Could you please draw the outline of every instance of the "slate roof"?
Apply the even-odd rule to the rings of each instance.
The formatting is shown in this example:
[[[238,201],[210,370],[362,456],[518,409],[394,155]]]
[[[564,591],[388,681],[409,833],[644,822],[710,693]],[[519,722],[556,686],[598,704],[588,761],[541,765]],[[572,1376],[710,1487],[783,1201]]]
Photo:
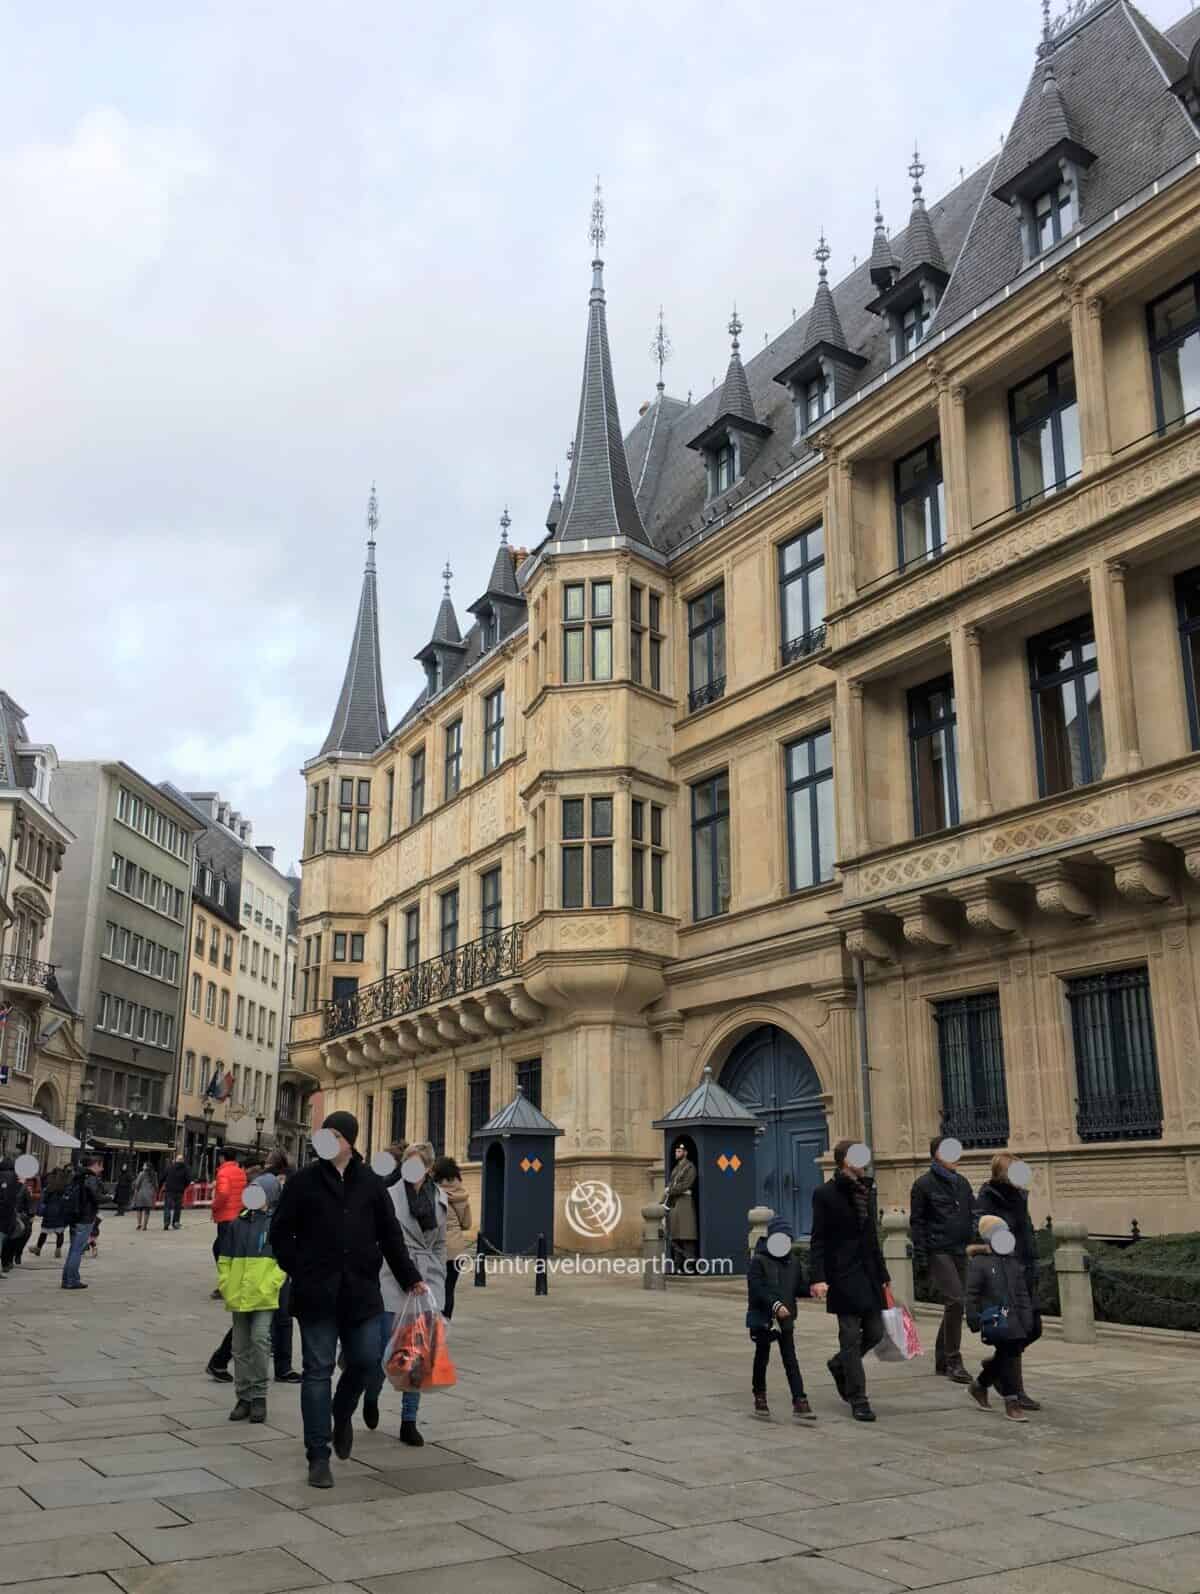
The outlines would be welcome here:
[[[554,1136],[562,1135],[564,1131],[557,1126],[529,1101],[518,1086],[517,1095],[476,1132],[476,1137],[500,1133]]]
[[[334,752],[368,754],[375,751],[388,736],[388,724],[382,680],[374,540],[371,534],[359,605],[345,675],[329,732],[321,748],[321,756]]]
[[[1189,12],[1177,22],[1167,29],[1164,37],[1170,46],[1181,52],[1184,57],[1190,56],[1191,50],[1200,38],[1200,10]],[[1144,20],[1139,11],[1137,14],[1140,21]]]
[[[706,1068],[702,1081],[660,1119],[651,1124],[656,1129],[705,1124],[721,1127],[733,1125],[757,1126],[759,1119],[739,1101],[714,1081],[711,1068]]]
[[[159,782],[159,789],[193,817],[202,828],[194,838],[194,848],[201,862],[211,868],[217,878],[224,877],[228,885],[224,908],[198,891],[197,895],[207,911],[221,917],[234,927],[240,927],[243,844],[226,828],[213,820],[186,794],[169,781]]]
[[[32,762],[20,755],[19,748],[28,742],[25,726],[26,712],[5,692],[0,689],[0,789],[32,786]]]

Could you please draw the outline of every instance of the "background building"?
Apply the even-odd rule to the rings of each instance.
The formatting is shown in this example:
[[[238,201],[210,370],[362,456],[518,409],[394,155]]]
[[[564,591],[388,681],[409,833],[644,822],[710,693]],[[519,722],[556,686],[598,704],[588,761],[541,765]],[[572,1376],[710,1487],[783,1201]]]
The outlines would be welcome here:
[[[170,1155],[174,1146],[174,1077],[180,1030],[181,994],[187,959],[192,839],[202,826],[190,810],[123,762],[63,762],[55,778],[55,806],[77,837],[64,858],[52,935],[52,959],[76,996],[83,1019],[80,1039],[87,1061],[74,1128],[111,1151],[109,1172],[123,1150],[157,1163]]]
[[[298,932],[301,880],[294,867],[287,877],[288,890],[286,942],[287,946],[284,1003],[280,1027],[276,1113],[276,1142],[295,1166],[301,1166],[309,1159],[314,1095],[320,1084],[318,1076],[295,1066],[289,1056],[290,1022],[298,985]]]
[[[1200,1190],[1200,1034],[1195,990],[1200,869],[1200,277],[1200,13],[1161,35],[1125,0],[1100,0],[1046,30],[998,157],[927,206],[914,152],[912,213],[901,232],[864,217],[863,262],[833,286],[823,238],[811,310],[745,362],[735,313],[725,382],[695,405],[658,393],[622,442],[606,329],[599,202],[582,389],[566,493],[554,492],[541,544],[520,560],[502,543],[465,632],[446,588],[420,661],[425,687],[395,725],[385,709],[375,589],[375,507],[349,662],[328,738],[307,766],[299,984],[291,1059],[360,1116],[366,1149],[402,1131],[466,1155],[475,1128],[521,1084],[565,1132],[556,1154],[559,1185],[600,1178],[626,1198],[616,1246],[636,1241],[639,1203],[662,1177],[662,1144],[650,1125],[710,1068],[764,1122],[756,1156],[761,1198],[807,1231],[813,1190],[840,1135],[870,1138],[884,1201],[900,1203],[942,1129],[963,1139],[974,1180],[1005,1144],[1035,1165],[1034,1210],[1110,1232],[1191,1227]]]
[[[59,761],[53,746],[31,742],[26,732],[26,712],[6,693],[0,690],[0,1156],[28,1148],[44,1163],[58,1160],[72,1141],[69,1130],[81,1073],[74,1012],[53,963],[51,949],[59,874],[73,833],[53,808],[53,786]]]

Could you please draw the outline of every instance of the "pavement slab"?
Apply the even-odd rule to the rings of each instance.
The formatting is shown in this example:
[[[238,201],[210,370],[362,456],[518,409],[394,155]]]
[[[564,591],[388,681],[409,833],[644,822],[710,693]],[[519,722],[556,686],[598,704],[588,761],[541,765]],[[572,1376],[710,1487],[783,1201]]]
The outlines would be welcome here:
[[[1104,1575],[1139,1588],[1155,1590],[1162,1594],[1200,1594],[1200,1536],[1160,1540],[1089,1556],[1072,1564],[1090,1573]]]
[[[112,1533],[99,1532],[36,1542],[6,1545],[0,1558],[0,1588],[10,1584],[56,1578],[62,1586],[69,1577],[81,1573],[95,1573],[145,1564],[144,1558],[123,1539]]]
[[[682,1569],[679,1564],[635,1546],[610,1542],[572,1546],[522,1555],[521,1560],[526,1566],[545,1573],[571,1588],[586,1592],[618,1589],[625,1586],[657,1579],[668,1579]],[[756,1567],[756,1588],[762,1588]],[[745,1593],[744,1579],[739,1588]]]

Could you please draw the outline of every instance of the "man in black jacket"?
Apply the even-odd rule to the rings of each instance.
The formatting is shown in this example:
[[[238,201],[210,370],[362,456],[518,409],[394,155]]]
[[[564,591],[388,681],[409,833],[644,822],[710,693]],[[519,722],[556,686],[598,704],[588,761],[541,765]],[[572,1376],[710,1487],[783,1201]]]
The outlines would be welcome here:
[[[180,1154],[169,1164],[162,1183],[164,1232],[168,1229],[180,1230],[181,1218],[184,1195],[188,1187],[193,1181],[193,1175],[184,1157]]]
[[[80,1280],[80,1266],[84,1252],[91,1238],[100,1206],[102,1191],[99,1180],[103,1167],[103,1158],[85,1150],[73,1177],[64,1194],[65,1207],[70,1219],[70,1239],[67,1258],[63,1267],[61,1287],[65,1289],[85,1289],[89,1287]]]
[[[814,1191],[810,1260],[812,1297],[826,1302],[827,1312],[838,1317],[839,1351],[827,1364],[840,1396],[850,1405],[853,1418],[864,1423],[877,1420],[867,1398],[863,1358],[883,1337],[884,1286],[890,1283],[875,1224],[873,1183],[865,1177],[865,1169],[851,1165],[846,1155],[855,1143],[844,1139],[833,1147],[835,1176]]]
[[[353,1441],[352,1419],[379,1354],[377,1318],[384,1312],[378,1276],[384,1259],[403,1288],[420,1294],[427,1288],[409,1254],[390,1198],[383,1184],[354,1149],[359,1123],[348,1111],[328,1114],[322,1126],[337,1138],[337,1155],[311,1163],[288,1180],[271,1226],[270,1240],[277,1262],[291,1279],[291,1312],[300,1324],[303,1364],[301,1403],[310,1485],[331,1488],[330,1444],[340,1459],[350,1458]],[[331,1397],[332,1377],[339,1339],[344,1352],[344,1370]]]
[[[956,1140],[938,1135],[931,1142],[931,1168],[912,1185],[910,1200],[910,1227],[914,1257],[925,1257],[931,1282],[944,1304],[943,1319],[936,1338],[935,1372],[957,1383],[970,1384],[971,1376],[962,1364],[961,1345],[967,1265],[967,1247],[973,1236],[973,1193],[969,1183],[956,1169],[962,1147]]]

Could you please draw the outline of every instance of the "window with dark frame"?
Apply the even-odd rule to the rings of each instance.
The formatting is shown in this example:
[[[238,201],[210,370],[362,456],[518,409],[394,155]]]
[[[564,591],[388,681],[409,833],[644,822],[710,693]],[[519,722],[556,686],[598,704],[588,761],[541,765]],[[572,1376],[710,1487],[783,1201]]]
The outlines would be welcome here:
[[[613,675],[613,632],[612,627],[613,605],[613,586],[610,580],[591,581],[591,616],[590,661],[591,679],[595,681],[610,680]]]
[[[711,487],[710,496],[714,496],[732,487],[737,479],[737,456],[735,444],[730,438],[711,452]]]
[[[613,903],[613,808],[612,797],[591,798],[591,873],[590,890],[592,907],[611,907]]]
[[[662,690],[662,660],[665,640],[662,625],[662,596],[652,591],[648,595],[649,647],[649,685],[656,690]]]
[[[463,737],[463,723],[460,717],[445,728],[445,757],[444,798],[448,800],[458,794],[461,788]]]
[[[694,711],[719,699],[724,693],[726,676],[725,627],[725,599],[723,582],[688,602],[689,658],[689,710]]]
[[[947,674],[908,691],[908,711],[914,834],[918,836],[951,827],[960,823],[957,782],[956,713],[953,677]]]
[[[1082,462],[1073,359],[1068,355],[1010,391],[1009,405],[1016,507],[1023,509],[1049,496],[1080,475]]]
[[[584,906],[585,834],[585,804],[582,798],[562,799],[561,812],[561,867],[562,905],[564,909],[579,909]]]
[[[416,967],[420,961],[420,906],[412,906],[404,912],[404,964],[406,971]]]
[[[458,945],[459,913],[459,892],[457,886],[441,894],[439,898],[440,926],[440,953],[444,956],[455,951]]]
[[[1103,776],[1105,750],[1100,681],[1092,617],[1088,615],[1030,639],[1028,646],[1039,792],[1043,798],[1097,781]]]
[[[481,1159],[482,1147],[476,1138],[478,1132],[491,1118],[491,1085],[492,1071],[490,1067],[470,1071],[468,1075],[468,1140],[467,1157],[474,1162]]]
[[[390,1144],[395,1145],[403,1145],[407,1143],[407,1087],[396,1087],[390,1091]]]
[[[1063,183],[1038,195],[1033,201],[1029,213],[1030,242],[1029,251],[1030,259],[1036,258],[1055,246],[1075,228],[1078,218],[1074,186]]]
[[[515,1081],[525,1098],[534,1107],[540,1111],[542,1107],[542,1073],[541,1058],[525,1060],[516,1064]]]
[[[803,890],[832,879],[836,841],[833,796],[832,739],[829,727],[824,727],[785,747],[785,775],[788,824],[789,882],[791,891]]]
[[[630,621],[630,678],[637,683],[642,683],[644,678],[645,624],[644,606],[645,592],[643,587],[631,582],[629,589]]]
[[[643,909],[649,906],[653,912],[664,912],[664,862],[665,856],[663,818],[663,806],[635,798],[631,804],[631,883],[633,908]],[[649,812],[649,834],[646,828],[647,808]],[[649,881],[647,885],[647,863],[649,867]]]
[[[1200,748],[1200,566],[1177,576],[1175,585],[1180,638],[1191,744],[1194,750]]]
[[[410,754],[410,823],[415,823],[422,819],[424,811],[425,771],[425,751],[423,747]]]
[[[730,808],[728,771],[723,771],[691,787],[692,826],[693,918],[698,921],[729,912],[731,900],[730,839]]]
[[[498,768],[503,758],[504,696],[504,687],[499,687],[484,698],[484,724],[483,767],[485,776]]]
[[[346,961],[347,953],[347,935],[343,932],[336,932],[333,937],[333,960],[341,962]]]
[[[1200,409],[1200,275],[1196,275],[1153,301],[1146,307],[1156,408],[1157,427],[1160,433],[1182,425]]]
[[[612,907],[613,903],[613,804],[610,795],[590,798],[567,798],[561,801],[561,855],[562,907],[571,909]]]
[[[1077,1084],[1076,1127],[1080,1140],[1090,1142],[1161,1138],[1163,1113],[1148,969],[1142,966],[1069,979],[1064,983],[1071,1016]]]
[[[915,563],[940,557],[944,550],[945,505],[940,439],[934,439],[896,462],[895,469],[895,489],[899,569],[903,570]]]
[[[392,835],[394,822],[395,774],[395,770],[393,766],[386,772],[386,803],[385,826],[385,839]]]
[[[778,550],[782,661],[785,665],[821,649],[825,640],[825,566],[823,525],[817,525],[782,544]]]
[[[363,933],[352,933],[350,937],[350,949],[349,960],[355,962],[363,962],[365,955],[365,937]]]
[[[940,1133],[960,1140],[965,1148],[1002,1148],[1008,1144],[1009,1119],[999,997],[997,991],[985,991],[971,996],[940,1000],[933,1004],[937,1036],[942,1098]]]
[[[502,927],[501,869],[497,866],[481,875],[481,922],[482,934],[486,936],[498,933]]]
[[[444,1077],[429,1080],[426,1085],[426,1138],[432,1145],[435,1157],[445,1155],[446,1111],[446,1081]]]

